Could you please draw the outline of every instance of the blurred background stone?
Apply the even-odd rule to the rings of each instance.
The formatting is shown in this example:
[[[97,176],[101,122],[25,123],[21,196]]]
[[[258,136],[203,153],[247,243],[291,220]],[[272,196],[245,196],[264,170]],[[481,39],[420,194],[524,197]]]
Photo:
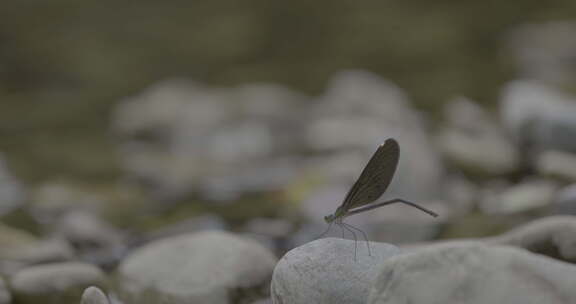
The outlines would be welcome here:
[[[576,215],[576,184],[572,184],[565,187],[560,190],[553,203],[552,212],[556,214],[571,215]]]
[[[9,172],[4,159],[2,155],[0,155],[0,216],[1,216],[21,206],[24,202],[26,198],[26,192],[23,185]]]
[[[83,260],[90,263],[99,265],[106,268],[117,263],[127,250],[123,234],[118,230],[91,213],[77,211],[66,214],[61,220],[56,227],[55,234],[67,240],[74,248],[79,257]]]
[[[176,222],[177,223],[171,224],[150,232],[144,238],[145,241],[152,241],[177,235],[209,230],[226,230],[227,226],[225,222],[219,216],[207,214]]]
[[[15,301],[19,303],[64,303],[69,304],[78,302],[85,288],[92,286],[103,286],[107,283],[104,273],[99,269],[89,264],[74,262],[69,263],[59,263],[31,266],[16,273],[10,278],[10,285],[14,292]]]
[[[114,114],[114,128],[122,140],[121,151],[124,167],[129,175],[147,183],[161,197],[177,197],[189,193],[191,189],[204,188],[203,194],[210,198],[225,200],[237,198],[244,191],[265,191],[286,183],[286,178],[291,178],[291,165],[271,162],[269,166],[255,163],[265,161],[290,138],[287,123],[293,120],[290,113],[298,113],[293,105],[298,104],[304,97],[278,85],[255,84],[244,87],[232,88],[209,87],[188,80],[178,79],[157,84],[140,94],[122,101]],[[269,105],[255,109],[266,99]],[[277,136],[281,131],[283,135]]]
[[[118,279],[121,299],[129,303],[145,301],[169,300],[173,303],[233,303],[266,296],[269,286],[269,282],[276,259],[269,251],[254,241],[242,238],[227,232],[207,231],[197,233],[180,235],[153,242],[136,250],[122,262],[119,268]]]
[[[526,153],[531,152],[536,152],[549,149],[576,153],[576,145],[572,139],[576,136],[576,99],[568,93],[554,87],[535,81],[518,80],[508,84],[503,90],[500,103],[500,112],[504,124],[517,139],[520,149]]]
[[[68,242],[62,239],[52,238],[54,239],[40,239],[25,231],[0,224],[0,273],[5,274],[10,274],[28,265],[50,262],[58,262],[70,260],[74,257],[74,251]]]
[[[514,229],[496,237],[486,239],[490,243],[497,244],[512,245],[527,249],[533,252],[547,255],[554,258],[565,261],[574,263],[576,260],[576,239],[573,237],[576,232],[576,217],[572,216],[553,216],[534,221]]]
[[[472,176],[497,176],[512,173],[519,165],[519,156],[516,150],[517,149],[498,126],[496,121],[487,114],[480,106],[465,98],[458,98],[446,105],[445,113],[447,125],[438,136],[438,144],[445,157],[457,168]]]
[[[547,176],[570,182],[576,182],[576,154],[558,151],[550,150],[540,154],[536,160],[536,169],[538,173],[544,176]]]
[[[480,208],[487,213],[513,214],[546,207],[551,204],[558,186],[555,182],[543,179],[535,179],[533,180],[528,180],[510,187],[506,187],[503,191],[487,192],[481,202]]]

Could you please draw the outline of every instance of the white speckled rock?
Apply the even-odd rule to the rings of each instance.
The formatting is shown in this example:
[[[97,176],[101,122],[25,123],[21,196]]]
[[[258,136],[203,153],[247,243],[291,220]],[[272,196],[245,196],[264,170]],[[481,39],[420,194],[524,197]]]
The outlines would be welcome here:
[[[370,292],[368,304],[443,304],[448,303],[471,304],[499,303],[516,304],[549,304],[576,303],[576,291],[574,283],[576,279],[576,266],[531,253],[521,249],[511,247],[482,245],[470,242],[433,246],[391,258],[385,262]]]
[[[105,275],[101,270],[90,264],[74,262],[62,263],[46,264],[28,267],[20,271],[13,275],[10,281],[14,294],[14,297],[18,303],[26,304],[41,303],[60,304],[77,303],[84,289],[90,286],[95,285],[103,286],[105,283]]]
[[[85,289],[82,295],[81,302],[81,304],[108,304],[110,303],[107,296],[106,296],[104,292],[97,287],[93,286],[90,287],[86,289]]]
[[[207,231],[191,234],[186,234],[155,241],[138,249],[123,261],[119,268],[120,298],[128,303],[184,303],[188,304],[197,303],[225,304],[232,303],[245,296],[260,297],[266,293],[276,259],[271,252],[253,240],[245,239],[229,233],[217,231]]]
[[[399,248],[390,244],[370,242],[370,248],[373,255],[369,256],[365,241],[359,241],[355,260],[355,246],[354,241],[334,238],[325,238],[308,243],[289,251],[279,262],[274,271],[271,290],[273,303],[280,304],[289,304],[328,303],[334,304],[343,303],[349,304],[358,303],[365,303],[371,285],[378,272],[379,265],[388,258],[401,252]]]
[[[10,292],[7,287],[5,281],[4,283],[4,279],[0,277],[0,304],[10,304],[11,302],[12,297]]]

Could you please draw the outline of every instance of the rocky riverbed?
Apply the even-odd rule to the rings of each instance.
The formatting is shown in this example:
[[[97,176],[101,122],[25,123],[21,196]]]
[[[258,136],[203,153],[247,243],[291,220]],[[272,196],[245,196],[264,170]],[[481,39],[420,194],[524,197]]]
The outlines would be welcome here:
[[[332,74],[315,96],[275,82],[247,81],[237,85],[211,84],[189,77],[167,77],[109,101],[109,111],[97,111],[106,123],[95,138],[74,129],[52,137],[40,137],[26,150],[19,151],[9,144],[0,145],[0,304],[74,303],[95,304],[168,303],[262,304],[335,303],[576,303],[576,137],[576,96],[571,89],[576,81],[576,67],[572,66],[576,27],[572,22],[552,22],[518,27],[508,32],[506,48],[518,74],[498,87],[499,94],[488,102],[463,95],[449,97],[431,107],[422,105],[423,91],[411,92],[384,77],[365,70],[345,70]],[[335,211],[377,147],[390,137],[400,144],[399,168],[382,199],[400,198],[420,204],[440,215],[436,218],[404,205],[393,205],[345,218],[355,228],[347,231],[336,226],[320,237],[327,227],[323,217]],[[62,146],[66,136],[72,136],[73,146]],[[18,120],[9,120],[18,129]]]

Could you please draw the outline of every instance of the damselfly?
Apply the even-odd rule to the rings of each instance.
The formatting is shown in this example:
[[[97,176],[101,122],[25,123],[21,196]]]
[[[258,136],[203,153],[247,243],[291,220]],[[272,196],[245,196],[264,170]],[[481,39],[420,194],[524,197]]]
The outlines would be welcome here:
[[[383,194],[390,184],[395,173],[399,158],[399,146],[396,140],[390,138],[384,143],[380,145],[365,167],[357,180],[347,194],[344,200],[334,213],[324,217],[325,221],[329,224],[328,228],[322,235],[326,234],[334,223],[352,233],[356,242],[356,235],[352,229],[361,232],[365,239],[368,249],[369,255],[371,255],[368,239],[365,232],[357,228],[343,222],[344,218],[356,214],[384,206],[396,203],[401,203],[418,209],[434,217],[438,216],[438,214],[417,204],[403,199],[397,198],[381,202],[374,202]],[[355,258],[357,246],[355,241]]]

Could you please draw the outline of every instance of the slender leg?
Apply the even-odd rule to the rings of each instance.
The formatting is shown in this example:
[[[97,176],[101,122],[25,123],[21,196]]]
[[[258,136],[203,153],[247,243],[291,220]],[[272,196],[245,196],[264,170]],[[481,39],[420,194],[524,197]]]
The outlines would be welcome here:
[[[414,203],[401,199],[396,198],[398,199],[395,199],[370,205],[369,205],[351,210],[346,213],[346,216],[348,216],[359,213],[377,208],[388,205],[396,203],[402,203],[418,209],[434,217],[438,217],[438,214],[432,211]]]
[[[369,255],[370,257],[371,255],[371,251],[369,241],[367,237],[367,234],[362,230],[349,224],[345,223],[342,223],[347,226],[349,226],[348,227],[358,231],[361,232],[366,242],[367,247]]]
[[[349,229],[347,224],[343,222],[340,222],[339,225],[348,231],[353,235],[354,241],[355,250],[354,251],[354,256],[355,262],[357,259],[357,237],[353,230]]]

